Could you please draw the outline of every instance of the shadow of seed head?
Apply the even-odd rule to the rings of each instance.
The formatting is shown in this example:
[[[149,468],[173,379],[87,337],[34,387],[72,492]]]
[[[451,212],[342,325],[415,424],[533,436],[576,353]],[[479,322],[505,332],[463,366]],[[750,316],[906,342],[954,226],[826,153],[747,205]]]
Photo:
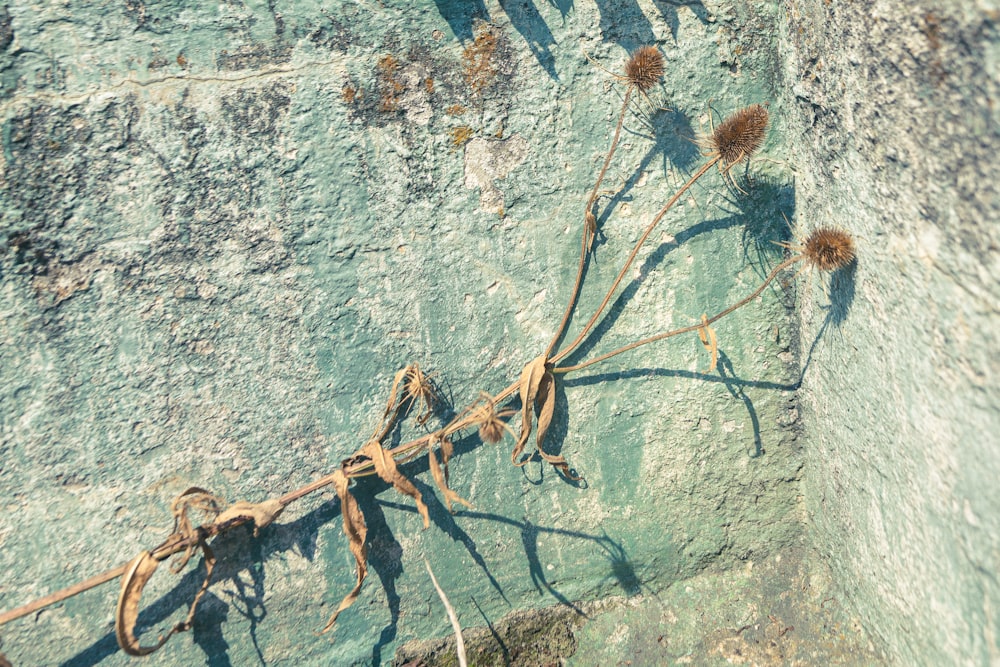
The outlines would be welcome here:
[[[853,239],[848,232],[830,227],[821,227],[812,232],[806,239],[802,247],[802,253],[805,257],[808,264],[822,271],[834,271],[848,266],[856,257]]]
[[[659,50],[652,46],[644,46],[634,51],[625,65],[625,77],[630,83],[641,91],[646,92],[659,82],[664,73],[664,62],[663,57]]]
[[[759,104],[754,104],[732,114],[716,127],[708,142],[711,152],[718,155],[726,168],[730,167],[748,158],[759,149],[765,139],[769,120],[767,108]]]

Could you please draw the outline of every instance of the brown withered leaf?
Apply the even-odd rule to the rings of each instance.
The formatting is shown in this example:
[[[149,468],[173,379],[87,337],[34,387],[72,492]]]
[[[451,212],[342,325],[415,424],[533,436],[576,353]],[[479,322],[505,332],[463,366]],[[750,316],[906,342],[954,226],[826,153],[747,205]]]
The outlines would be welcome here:
[[[328,620],[321,633],[329,631],[334,625],[340,613],[351,606],[357,598],[367,574],[367,547],[365,543],[367,533],[367,529],[364,517],[356,500],[348,489],[348,480],[341,470],[334,472],[333,483],[340,499],[343,524],[343,530],[349,541],[349,547],[356,561],[357,571],[357,581],[353,589],[345,596],[336,610]]]
[[[211,576],[216,560],[214,554],[207,544],[202,541],[199,545],[203,552],[206,571],[205,579],[191,603],[186,619],[182,622],[178,623],[165,635],[160,636],[155,645],[142,646],[133,633],[138,616],[143,589],[155,573],[160,563],[150,552],[144,551],[128,565],[122,577],[122,584],[115,616],[115,632],[118,643],[124,652],[135,657],[149,655],[164,645],[171,636],[179,632],[187,631],[191,627],[197,606],[210,584]]]
[[[394,459],[387,453],[378,441],[370,440],[359,452],[366,455],[372,460],[377,475],[384,481],[390,484],[398,491],[414,498],[418,511],[423,518],[424,528],[428,528],[430,524],[428,510],[422,499],[420,491],[400,472]]]
[[[535,401],[538,410],[536,444],[537,451],[541,458],[552,465],[567,478],[573,481],[578,481],[582,478],[571,473],[568,463],[564,457],[545,453],[543,446],[543,441],[553,418],[555,406],[555,378],[551,370],[546,370],[538,389]]]
[[[548,371],[546,358],[544,354],[530,361],[522,371],[519,388],[520,398],[522,405],[521,433],[512,452],[512,463],[517,466],[524,466],[528,460],[519,461],[532,430],[535,398],[538,394],[539,387]]]
[[[412,366],[408,365],[395,374],[388,401],[382,417],[382,422],[381,427],[376,429],[371,439],[380,442],[385,438],[395,425],[396,421],[403,406],[404,398],[397,399],[400,387],[406,379],[407,374],[411,372]]]
[[[546,370],[538,386],[535,402],[538,411],[537,420],[536,446],[538,450],[542,450],[542,443],[553,418],[555,405],[555,378],[550,370]]]
[[[585,215],[586,235],[586,240],[585,244],[588,252],[593,249],[593,242],[597,234],[597,222],[594,213],[588,209]]]
[[[214,523],[219,526],[240,518],[250,518],[254,524],[254,537],[258,535],[260,530],[270,524],[278,517],[285,507],[276,499],[270,499],[259,503],[252,503],[245,501],[238,501],[217,516]]]
[[[196,528],[189,515],[192,510],[199,511],[208,516],[214,516],[219,513],[222,503],[221,499],[205,489],[198,487],[190,487],[175,498],[171,504],[171,511],[175,520],[173,532],[182,536],[190,541],[189,546],[175,558],[170,568],[173,573],[178,573],[185,568],[195,549],[199,544],[195,534]]]
[[[440,441],[440,447],[442,455],[442,462],[444,466],[445,474],[445,478],[448,479],[448,464],[453,452],[454,446],[451,440],[447,438],[442,438]]]
[[[704,347],[711,354],[711,362],[707,372],[711,373],[716,369],[718,360],[718,349],[717,336],[715,331],[708,323],[706,314],[702,314],[702,327],[698,328],[699,337]]]
[[[452,502],[457,502],[473,510],[473,505],[461,497],[455,492],[449,488],[445,476],[434,452],[433,447],[429,447],[428,452],[429,466],[433,477],[436,483],[443,495],[449,512],[453,512]]]

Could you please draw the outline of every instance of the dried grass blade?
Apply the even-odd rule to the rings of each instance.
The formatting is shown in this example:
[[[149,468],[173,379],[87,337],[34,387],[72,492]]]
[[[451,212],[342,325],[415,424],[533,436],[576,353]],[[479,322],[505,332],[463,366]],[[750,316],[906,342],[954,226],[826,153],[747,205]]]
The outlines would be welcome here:
[[[395,461],[391,456],[387,456],[385,451],[380,443],[374,440],[368,442],[359,452],[372,458],[376,473],[382,480],[392,485],[396,490],[413,498],[423,519],[424,528],[428,528],[430,524],[428,510],[419,490],[414,486],[412,482],[399,471]]]
[[[544,354],[530,361],[522,371],[519,390],[522,409],[521,432],[512,454],[512,463],[517,466],[522,466],[528,461],[518,461],[532,432],[534,403],[541,382],[548,371],[546,363],[546,358]]]
[[[459,664],[460,667],[466,667],[467,661],[464,640],[462,635],[461,626],[456,613],[454,609],[443,590],[440,586],[432,570],[428,560],[425,558],[425,565],[431,579],[432,583],[444,606],[448,617],[456,637],[456,651]]]
[[[718,360],[718,351],[717,336],[715,331],[708,323],[707,314],[702,314],[702,326],[698,330],[699,337],[704,347],[711,354],[711,362],[707,372],[711,373],[716,369]]]
[[[367,548],[365,542],[367,534],[367,529],[362,512],[355,498],[350,493],[348,489],[348,478],[339,470],[333,474],[333,483],[340,499],[343,524],[343,530],[349,541],[349,547],[356,560],[357,572],[357,581],[354,587],[343,599],[337,609],[331,616],[321,631],[321,634],[330,630],[335,623],[340,613],[351,606],[357,598],[367,574]]]
[[[444,496],[446,504],[449,512],[453,512],[452,502],[457,502],[473,510],[473,505],[461,497],[449,488],[443,471],[432,448],[428,448],[428,453],[429,465],[433,478]]]

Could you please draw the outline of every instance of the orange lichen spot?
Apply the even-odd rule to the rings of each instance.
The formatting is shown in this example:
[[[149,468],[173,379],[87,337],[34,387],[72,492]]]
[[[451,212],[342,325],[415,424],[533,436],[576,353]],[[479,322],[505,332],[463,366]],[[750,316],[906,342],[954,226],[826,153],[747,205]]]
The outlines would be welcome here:
[[[458,149],[466,143],[473,137],[474,133],[471,127],[463,125],[463,126],[454,127],[449,132],[452,142],[453,149]]]
[[[180,67],[185,68],[188,66],[188,61],[182,52],[176,56],[176,62]]]
[[[398,94],[404,90],[404,84],[398,77],[400,63],[394,56],[388,54],[379,59],[377,66],[377,77],[380,96],[378,108],[383,112],[393,112],[399,109]]]
[[[499,70],[496,60],[497,37],[487,23],[481,23],[476,27],[474,42],[466,47],[463,53],[463,75],[466,82],[474,93],[480,93],[491,86],[494,82]]]
[[[347,84],[342,87],[341,95],[343,100],[346,104],[353,104],[360,96],[360,91],[351,85]]]
[[[445,114],[452,116],[460,116],[465,114],[466,110],[464,106],[458,104],[454,104],[449,106],[445,110]]]
[[[390,76],[399,68],[399,61],[392,54],[386,54],[380,58],[377,64],[377,68],[382,74]]]
[[[429,76],[424,79],[424,83],[425,89],[428,94],[434,94],[434,80]]]

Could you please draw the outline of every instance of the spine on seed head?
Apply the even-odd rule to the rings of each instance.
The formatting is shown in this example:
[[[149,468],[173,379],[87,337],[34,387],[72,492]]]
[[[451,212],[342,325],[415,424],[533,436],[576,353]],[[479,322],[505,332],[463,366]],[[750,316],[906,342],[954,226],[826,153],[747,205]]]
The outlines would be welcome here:
[[[734,113],[717,126],[708,141],[711,153],[719,156],[724,166],[728,168],[747,159],[761,147],[766,136],[769,120],[769,115],[766,107],[759,104],[753,104]]]
[[[664,73],[664,60],[662,54],[655,46],[643,46],[632,53],[625,66],[625,77],[630,83],[641,91],[646,92],[659,82]]]
[[[844,268],[853,262],[856,256],[853,239],[849,233],[840,229],[832,227],[820,227],[813,231],[806,239],[802,247],[802,253],[808,264],[822,271],[832,271]]]

